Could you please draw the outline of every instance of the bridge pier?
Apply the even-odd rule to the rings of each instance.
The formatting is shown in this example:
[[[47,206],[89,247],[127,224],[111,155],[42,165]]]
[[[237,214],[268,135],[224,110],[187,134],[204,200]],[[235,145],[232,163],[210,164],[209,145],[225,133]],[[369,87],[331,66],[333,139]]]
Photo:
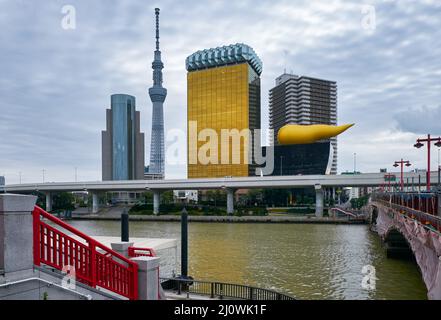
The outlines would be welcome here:
[[[45,192],[46,198],[46,211],[48,212],[52,211],[52,197],[51,192],[47,192],[46,194]]]
[[[324,201],[324,194],[322,186],[320,184],[316,184],[315,186],[316,196],[316,212],[315,210],[316,217],[323,217]]]
[[[153,190],[153,214],[155,215],[159,215],[160,203],[160,191],[158,190]]]
[[[98,213],[99,207],[99,203],[98,194],[95,192],[93,192],[92,195],[92,213],[94,214]]]
[[[227,189],[227,214],[229,215],[233,215],[234,213],[234,195],[235,191],[236,190],[228,188],[230,189]]]

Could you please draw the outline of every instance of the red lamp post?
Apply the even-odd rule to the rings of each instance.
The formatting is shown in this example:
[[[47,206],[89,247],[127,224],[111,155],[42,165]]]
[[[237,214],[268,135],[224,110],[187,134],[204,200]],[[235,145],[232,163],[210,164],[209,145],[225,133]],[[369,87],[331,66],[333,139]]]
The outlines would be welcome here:
[[[406,160],[405,162],[402,158],[401,161],[395,161],[394,165],[392,166],[397,167],[401,165],[401,191],[405,190],[404,189],[404,174],[403,169],[404,165],[408,167],[412,165],[411,164],[409,161]]]
[[[391,184],[392,178],[395,178],[395,175],[391,174],[386,174],[384,177],[385,181],[388,181],[388,191],[391,192]]]
[[[424,146],[423,142],[427,142],[428,156],[427,175],[426,179],[427,181],[427,191],[431,191],[430,171],[430,166],[431,156],[430,158],[431,144],[433,142],[435,142],[435,146],[440,147],[441,147],[441,137],[433,138],[428,134],[427,138],[421,139],[417,139],[417,143],[413,146],[419,149]]]

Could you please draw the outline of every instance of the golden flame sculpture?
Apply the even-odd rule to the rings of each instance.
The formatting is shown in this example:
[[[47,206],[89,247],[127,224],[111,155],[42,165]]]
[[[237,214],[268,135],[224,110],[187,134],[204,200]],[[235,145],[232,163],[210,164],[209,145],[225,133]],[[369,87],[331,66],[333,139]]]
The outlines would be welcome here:
[[[279,130],[278,135],[278,139],[279,143],[283,145],[292,144],[304,144],[313,143],[317,141],[334,137],[344,132],[355,124],[349,124],[338,126],[324,125],[320,124],[318,125],[286,125]]]

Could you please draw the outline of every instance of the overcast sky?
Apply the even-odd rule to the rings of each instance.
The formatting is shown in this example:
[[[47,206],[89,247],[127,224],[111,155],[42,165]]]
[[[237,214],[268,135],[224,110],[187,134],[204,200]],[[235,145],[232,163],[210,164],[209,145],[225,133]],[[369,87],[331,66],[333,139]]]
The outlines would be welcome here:
[[[186,128],[186,81],[185,58],[196,50],[241,42],[252,46],[263,61],[262,86],[262,128],[268,128],[268,92],[285,67],[287,72],[338,81],[338,123],[357,123],[339,138],[339,171],[354,170],[353,152],[357,153],[357,170],[364,172],[378,172],[380,168],[392,169],[392,162],[402,157],[411,160],[415,168],[426,168],[426,152],[412,147],[417,137],[427,134],[441,135],[441,0],[364,1],[256,1],[162,1],[128,0],[120,1],[98,0],[0,0],[0,175],[6,174],[7,183],[17,183],[22,172],[22,182],[41,182],[44,168],[46,181],[73,181],[76,166],[79,180],[101,180],[101,131],[105,129],[105,109],[109,107],[111,93],[126,93],[137,97],[137,109],[141,111],[142,131],[146,132],[146,163],[149,159],[151,120],[151,105],[147,91],[152,83],[151,65],[154,47],[154,7],[161,7],[161,48],[165,65],[163,82],[169,93],[164,106],[166,130]],[[71,4],[76,10],[75,29],[62,29],[62,7]],[[186,178],[186,165],[166,165],[166,178]],[[436,166],[439,160],[436,148],[431,162]],[[376,19],[373,25],[373,8]]]

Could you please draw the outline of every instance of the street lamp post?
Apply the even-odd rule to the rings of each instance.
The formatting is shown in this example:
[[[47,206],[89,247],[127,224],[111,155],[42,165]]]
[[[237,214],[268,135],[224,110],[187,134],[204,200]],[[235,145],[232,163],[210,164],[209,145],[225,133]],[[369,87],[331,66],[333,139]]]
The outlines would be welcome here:
[[[355,152],[354,154],[354,174],[356,174],[356,158],[357,154]]]
[[[401,161],[395,161],[394,165],[392,166],[396,167],[401,166],[401,191],[404,191],[404,169],[403,171],[404,165],[408,167],[412,165],[411,164],[409,161],[406,160],[405,162],[402,158]]]
[[[429,133],[427,137],[428,138],[421,139],[417,139],[417,143],[413,146],[419,149],[424,146],[423,142],[427,142],[428,157],[427,162],[427,184],[426,182],[427,187],[427,191],[430,191],[431,187],[430,174],[430,167],[431,157],[430,159],[431,143],[435,141],[435,146],[440,147],[441,147],[441,137],[434,138],[433,139]]]

